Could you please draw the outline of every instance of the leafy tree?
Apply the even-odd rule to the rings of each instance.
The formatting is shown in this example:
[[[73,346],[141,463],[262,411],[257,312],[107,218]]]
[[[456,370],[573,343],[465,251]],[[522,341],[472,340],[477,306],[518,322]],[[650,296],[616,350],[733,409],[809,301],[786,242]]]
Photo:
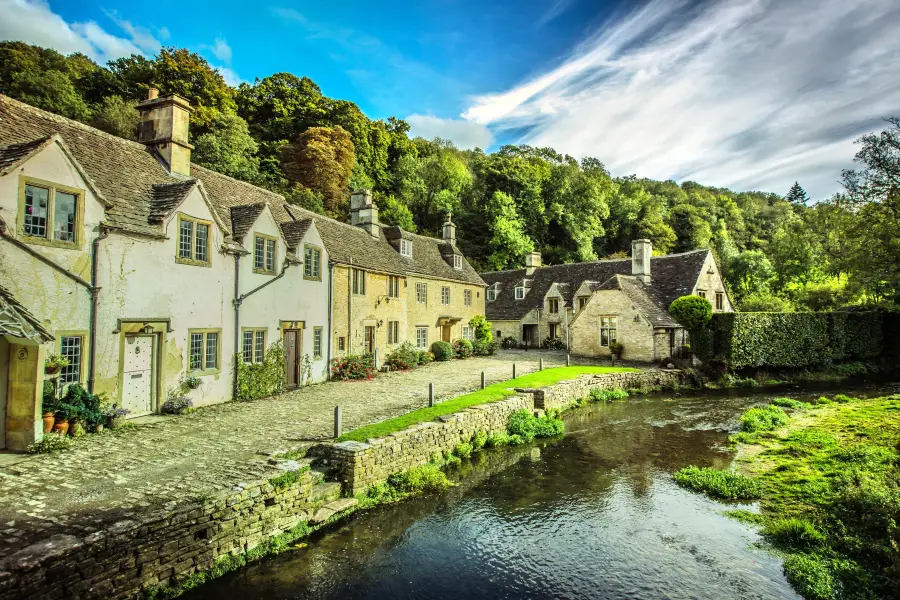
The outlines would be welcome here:
[[[86,120],[90,113],[89,108],[75,88],[68,76],[61,71],[52,70],[41,73],[33,72],[14,73],[8,88],[10,94],[22,101],[42,109],[76,120]]]
[[[525,232],[525,228],[521,218],[516,211],[515,203],[509,195],[496,190],[492,195],[489,201],[485,207],[485,211],[489,216],[492,235],[490,244],[493,250],[487,261],[488,266],[493,270],[500,270],[521,264],[525,255],[534,250],[534,244]]]
[[[215,113],[208,132],[197,137],[194,142],[193,161],[208,168],[248,182],[256,182],[260,179],[259,168],[259,160],[256,155],[259,147],[256,141],[250,136],[247,123],[235,113]]]
[[[728,282],[739,297],[767,291],[775,276],[774,268],[764,252],[757,250],[749,250],[740,253],[729,262],[728,269]]]
[[[475,340],[483,342],[490,343],[493,341],[492,324],[484,315],[475,315],[469,322],[469,326],[473,328]]]
[[[118,96],[109,96],[102,99],[97,107],[92,111],[91,124],[99,129],[111,134],[127,139],[136,140],[139,121],[139,114],[136,108],[136,102],[127,101]]]
[[[752,293],[744,297],[739,304],[737,309],[741,312],[793,312],[793,305],[788,301],[769,292],[762,291]]]
[[[669,308],[669,312],[676,321],[685,327],[688,331],[694,331],[704,326],[711,320],[713,311],[711,303],[707,299],[692,295],[687,295],[678,298],[672,302]]]
[[[803,205],[805,206],[809,199],[808,195],[799,183],[795,181],[795,182],[784,199],[794,205]]]
[[[417,228],[411,210],[393,195],[386,195],[376,192],[374,195],[374,199],[379,209],[379,220],[388,225],[398,226],[407,231],[416,232]]]
[[[319,214],[324,214],[325,211],[323,198],[320,194],[302,186],[297,185],[285,191],[284,195],[287,202]]]
[[[704,219],[700,210],[695,206],[688,204],[679,204],[671,209],[669,213],[669,224],[676,233],[678,238],[675,248],[676,252],[705,248],[709,246],[712,236],[711,229],[708,222]]]
[[[211,126],[217,112],[234,112],[236,108],[232,88],[227,84],[219,71],[211,67],[207,61],[197,54],[184,49],[170,48],[162,48],[154,61],[153,77],[162,94],[178,94],[190,101],[194,110],[191,116],[191,128],[200,133]]]
[[[353,145],[348,133],[338,125],[332,128],[316,127],[308,129],[299,135],[295,142],[282,148],[283,169],[288,180],[294,185],[305,187],[322,196],[325,214],[336,219],[346,220],[348,216],[349,183],[355,159]]]

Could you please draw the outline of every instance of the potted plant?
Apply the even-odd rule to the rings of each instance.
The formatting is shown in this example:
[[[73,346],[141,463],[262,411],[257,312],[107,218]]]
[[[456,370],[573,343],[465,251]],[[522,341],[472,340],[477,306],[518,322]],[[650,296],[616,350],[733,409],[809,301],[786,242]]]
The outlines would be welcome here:
[[[50,375],[58,373],[60,369],[69,365],[68,359],[58,354],[50,354],[45,361],[45,373]]]
[[[182,382],[184,387],[188,389],[193,390],[197,389],[202,383],[201,377],[194,375],[187,375]]]
[[[56,406],[55,417],[55,422],[52,431],[64,434],[67,434],[70,428],[70,421],[78,417],[79,412],[77,407],[61,402]]]
[[[189,397],[176,393],[172,393],[162,407],[162,412],[165,414],[172,414],[174,415],[187,414],[193,411],[193,404]]]
[[[103,416],[106,418],[106,426],[112,429],[116,429],[124,422],[126,415],[131,412],[127,409],[121,408],[116,404],[114,404],[102,411]]]
[[[100,409],[96,410],[85,410],[83,418],[85,426],[90,433],[102,433],[106,419],[106,417]]]
[[[612,361],[614,364],[616,360],[620,358],[624,350],[624,346],[621,342],[614,341],[609,343],[609,347]]]
[[[57,379],[46,379],[43,384],[42,412],[43,430],[45,434],[52,431],[55,421],[55,413],[57,405],[56,390]]]

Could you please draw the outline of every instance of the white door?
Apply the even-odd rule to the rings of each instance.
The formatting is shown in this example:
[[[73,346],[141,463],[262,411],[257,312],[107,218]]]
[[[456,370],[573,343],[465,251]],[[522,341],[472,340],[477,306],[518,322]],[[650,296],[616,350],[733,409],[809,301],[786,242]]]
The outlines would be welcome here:
[[[154,335],[139,335],[125,337],[122,403],[122,407],[130,411],[130,416],[136,416],[150,413],[152,409],[152,399],[154,384],[154,362],[153,357]]]

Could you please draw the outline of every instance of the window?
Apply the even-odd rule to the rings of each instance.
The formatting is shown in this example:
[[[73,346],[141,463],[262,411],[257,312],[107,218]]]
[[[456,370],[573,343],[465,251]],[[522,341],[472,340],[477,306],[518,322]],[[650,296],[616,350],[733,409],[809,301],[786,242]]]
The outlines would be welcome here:
[[[39,180],[22,178],[20,182],[19,223],[19,232],[31,242],[42,244],[73,248],[81,245],[83,225],[83,192]]]
[[[244,362],[248,364],[253,363],[263,363],[265,356],[266,341],[267,329],[256,329],[244,328],[242,338],[242,357]]]
[[[559,333],[558,331],[559,327],[558,324],[552,323],[550,324],[549,325],[549,336],[551,339],[555,339],[559,337]]]
[[[446,286],[442,286],[441,291],[441,305],[450,305],[450,287]]]
[[[400,254],[405,257],[412,258],[412,242],[405,239],[400,239]]]
[[[360,269],[352,269],[352,294],[365,295],[366,293],[366,272]]]
[[[201,266],[210,266],[209,240],[210,236],[211,223],[194,218],[178,214],[178,253],[176,259],[177,263]]]
[[[555,314],[559,313],[559,298],[552,298],[548,300],[548,309],[549,313]]]
[[[388,344],[399,344],[399,321],[388,321],[387,326],[388,332],[387,330]]]
[[[424,327],[416,327],[416,344],[417,348],[422,349],[427,349],[428,345],[428,329]]]
[[[321,359],[322,355],[322,327],[315,327],[313,331],[313,359]]]
[[[338,339],[338,350],[342,352],[345,351],[346,347],[346,338],[343,336],[339,336]]]
[[[616,323],[617,321],[616,317],[600,317],[600,347],[608,347],[611,342],[617,341],[617,327]]]
[[[471,341],[473,340],[473,328],[465,324],[462,328],[462,338]]]
[[[464,291],[464,306],[471,306],[472,304],[472,291],[467,289],[465,290]]]
[[[304,250],[304,279],[317,280],[321,280],[321,250],[315,246],[305,245]]]
[[[701,290],[698,290],[697,295],[701,298],[706,298],[706,292]]]
[[[497,289],[494,287],[492,287],[487,289],[486,296],[487,301],[491,302],[495,300],[496,300],[497,293]]]
[[[453,265],[455,269],[460,270],[462,269],[462,256],[454,254],[453,259]]]
[[[277,239],[273,237],[262,234],[254,234],[254,272],[257,273],[271,275],[275,274],[276,264],[276,259]]]
[[[390,276],[389,274],[387,281],[388,288],[387,293],[388,297],[399,298],[400,277],[396,276]]]
[[[60,370],[58,382],[60,394],[62,391],[62,387],[68,384],[74,383],[78,383],[82,381],[82,363],[84,344],[84,336],[80,335],[60,335],[60,349],[59,354],[68,360],[69,364]]]
[[[189,359],[188,370],[193,371],[201,371],[205,373],[211,373],[218,372],[220,361],[219,329],[195,329],[189,331]]]
[[[524,287],[516,287],[515,290],[515,297],[518,301],[518,299],[523,299],[525,295],[525,291]]]
[[[579,312],[583,310],[587,304],[589,300],[589,297],[579,297],[578,300],[578,310]]]
[[[724,310],[724,292],[715,292],[715,308],[720,311]]]
[[[423,304],[427,304],[427,283],[416,283],[416,297],[417,303]]]

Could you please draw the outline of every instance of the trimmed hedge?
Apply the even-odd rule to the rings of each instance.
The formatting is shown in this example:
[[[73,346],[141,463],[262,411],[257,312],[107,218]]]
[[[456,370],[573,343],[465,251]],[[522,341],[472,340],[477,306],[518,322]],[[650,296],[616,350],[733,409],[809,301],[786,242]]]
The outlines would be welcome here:
[[[716,313],[708,326],[691,333],[692,349],[697,357],[704,361],[720,362],[732,369],[752,367],[777,367],[796,368],[827,364],[833,361],[872,358],[881,355],[884,332],[884,318],[880,312],[832,312],[828,313]]]

